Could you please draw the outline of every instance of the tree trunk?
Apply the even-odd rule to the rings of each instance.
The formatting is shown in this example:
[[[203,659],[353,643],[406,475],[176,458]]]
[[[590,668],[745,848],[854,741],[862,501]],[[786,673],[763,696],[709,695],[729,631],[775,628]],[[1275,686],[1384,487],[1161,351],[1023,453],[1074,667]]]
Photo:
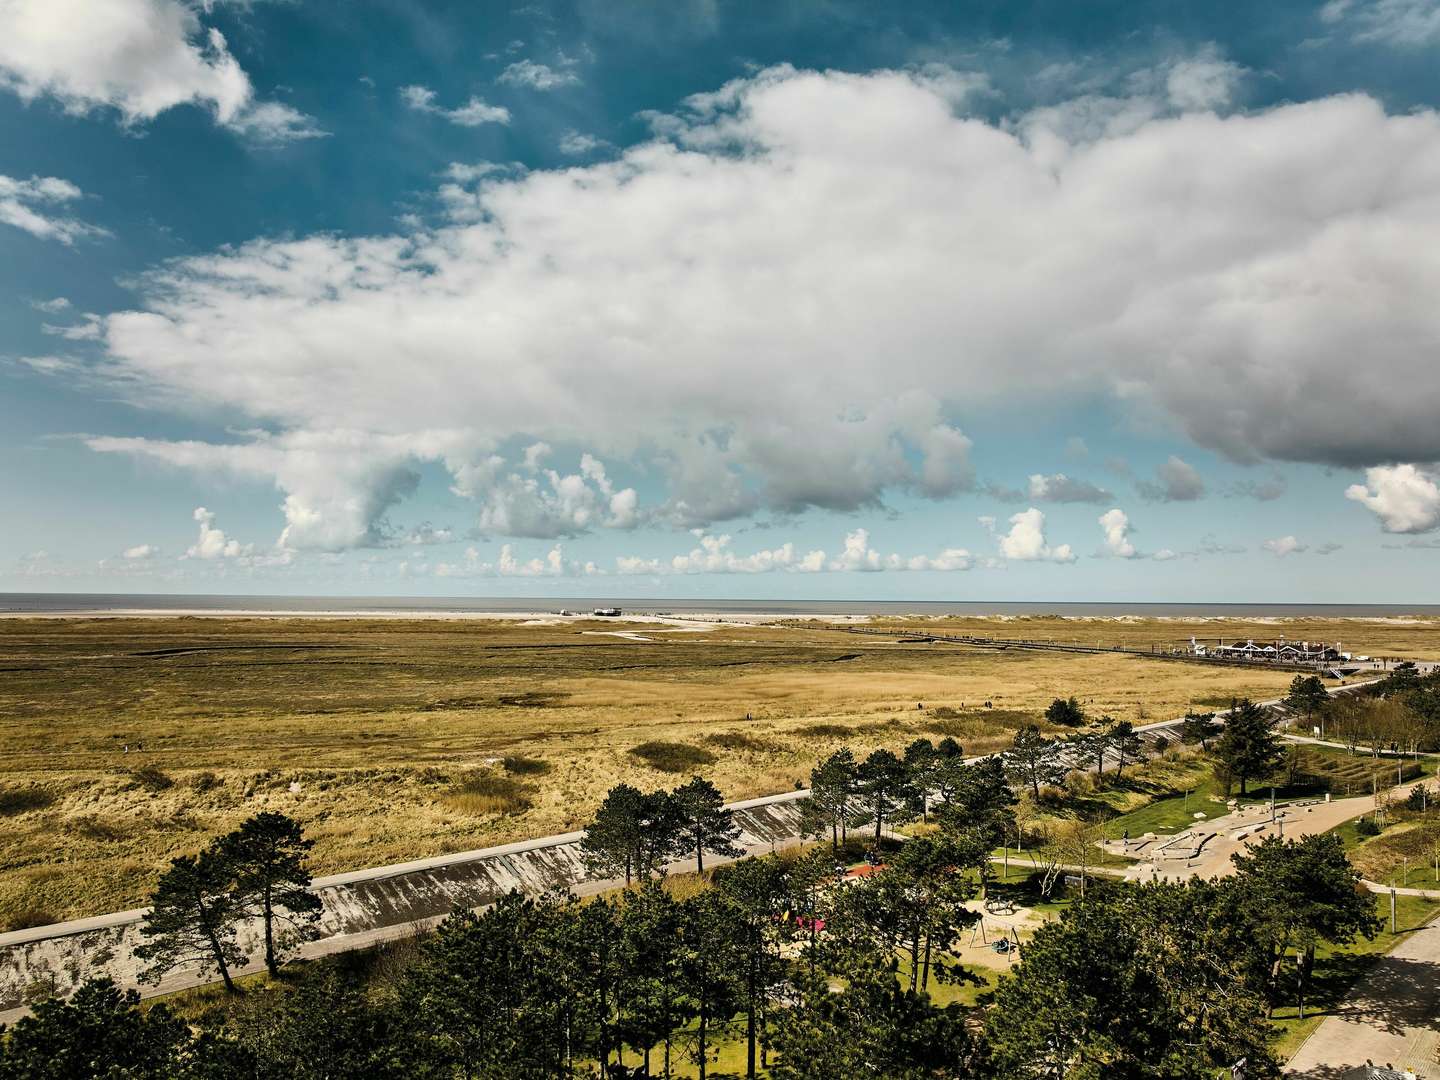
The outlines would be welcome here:
[[[264,946],[265,950],[265,963],[269,974],[272,979],[277,978],[279,970],[274,948],[272,886],[267,880],[263,895]]]
[[[697,872],[699,875],[703,875],[703,844],[698,842],[697,843],[696,849],[697,865]]]
[[[925,936],[924,957],[923,973],[922,978],[921,989],[928,992],[928,983],[930,975],[932,935],[927,932]]]
[[[758,978],[757,965],[758,942],[757,949],[751,955],[748,977],[747,998],[747,1080],[752,1080],[756,1075],[756,1008],[755,1001]]]
[[[698,1032],[699,1067],[699,1080],[706,1080],[707,1074],[707,1062],[708,1050],[707,1045],[708,1023],[708,1010],[703,1004],[699,1012]]]
[[[217,938],[213,932],[207,929],[206,934],[217,967],[222,978],[225,989],[228,994],[236,994],[238,990],[232,979],[223,951]]]

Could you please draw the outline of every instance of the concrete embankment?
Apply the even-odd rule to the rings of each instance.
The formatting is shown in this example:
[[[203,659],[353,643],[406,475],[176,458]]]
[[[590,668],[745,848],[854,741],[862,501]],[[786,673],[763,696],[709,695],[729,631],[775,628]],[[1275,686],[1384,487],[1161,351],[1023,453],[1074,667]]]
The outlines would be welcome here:
[[[555,888],[588,895],[617,884],[588,875],[579,851],[580,832],[315,879],[313,888],[322,901],[321,939],[304,946],[303,955],[326,955],[427,929],[456,908],[486,906],[513,889],[532,896]],[[137,987],[150,996],[213,981],[213,975],[186,968],[170,974],[158,987],[140,986],[134,948],[143,942],[139,934],[144,910],[134,910],[0,934],[0,1023],[7,1020],[33,1000],[54,995],[68,996],[86,977],[108,975],[123,987]],[[800,831],[800,798],[808,792],[793,792],[732,805],[747,855],[766,852],[798,842]],[[241,927],[240,942],[253,960],[244,970],[257,970],[261,953],[258,923]],[[694,866],[688,861],[674,864],[679,871]]]

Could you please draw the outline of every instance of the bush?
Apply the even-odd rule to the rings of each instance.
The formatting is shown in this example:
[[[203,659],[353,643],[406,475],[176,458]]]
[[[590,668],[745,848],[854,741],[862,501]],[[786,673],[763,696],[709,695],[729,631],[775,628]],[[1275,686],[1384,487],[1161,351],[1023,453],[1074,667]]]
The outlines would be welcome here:
[[[1368,837],[1378,836],[1382,831],[1380,825],[1369,815],[1358,820],[1356,824],[1356,831],[1358,835]]]
[[[36,927],[50,925],[59,921],[53,913],[44,909],[36,908],[25,908],[12,914],[6,918],[3,925],[6,932],[15,931]]]
[[[0,816],[12,816],[27,812],[46,809],[56,801],[56,795],[48,789],[41,787],[16,787],[14,788],[0,788]]]
[[[1425,809],[1428,804],[1427,798],[1422,784],[1411,788],[1407,795],[1405,802],[1406,808],[1413,811],[1419,811]]]
[[[474,815],[520,813],[531,807],[530,790],[528,786],[506,775],[487,771],[471,774],[445,796],[445,801],[457,810]]]
[[[169,788],[175,785],[173,779],[156,765],[145,765],[131,771],[132,780],[141,787],[152,792],[158,792]]]
[[[716,762],[715,754],[701,748],[685,743],[651,740],[632,748],[630,753],[645,762],[649,767],[663,772],[680,773]]]
[[[552,771],[553,765],[547,760],[516,755],[511,755],[503,757],[501,764],[504,770],[511,775],[545,775]]]
[[[774,749],[773,745],[765,740],[743,732],[723,732],[706,735],[703,741],[726,750],[735,751],[747,750],[752,751],[765,751]]]
[[[852,732],[850,727],[842,724],[832,723],[815,723],[800,727],[797,731],[799,734],[821,738],[849,736]]]
[[[203,771],[190,778],[189,785],[193,791],[204,793],[222,785],[223,781],[212,771]]]
[[[103,842],[109,842],[122,839],[128,834],[126,829],[89,815],[74,818],[67,823],[66,827],[70,832],[88,839]]]

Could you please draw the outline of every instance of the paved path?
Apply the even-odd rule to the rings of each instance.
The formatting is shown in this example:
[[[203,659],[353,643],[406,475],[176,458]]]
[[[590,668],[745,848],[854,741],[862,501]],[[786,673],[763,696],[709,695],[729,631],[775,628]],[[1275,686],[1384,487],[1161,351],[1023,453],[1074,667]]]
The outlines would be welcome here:
[[[1308,1080],[1338,1080],[1351,1070],[1367,1063],[1390,1065],[1399,1070],[1410,1069],[1427,1080],[1440,1079],[1440,1065],[1434,1061],[1440,1037],[1440,919],[1408,935],[1393,951],[1383,957],[1354,987],[1336,1013],[1326,1018],[1289,1062],[1285,1075]]]

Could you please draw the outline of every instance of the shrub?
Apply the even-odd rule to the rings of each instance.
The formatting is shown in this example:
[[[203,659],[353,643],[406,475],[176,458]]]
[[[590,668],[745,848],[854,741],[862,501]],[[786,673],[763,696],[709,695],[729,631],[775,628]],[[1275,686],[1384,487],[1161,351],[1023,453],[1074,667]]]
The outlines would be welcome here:
[[[553,767],[551,762],[541,759],[517,755],[512,755],[503,757],[501,764],[504,770],[511,775],[545,775],[552,771]]]
[[[169,788],[175,785],[173,779],[156,765],[145,765],[131,771],[131,776],[134,782],[141,787],[152,792],[158,792]]]
[[[190,778],[189,785],[194,791],[202,793],[213,789],[222,785],[223,781],[212,771],[203,771]]]
[[[55,794],[47,788],[39,787],[16,787],[14,788],[0,788],[0,816],[12,816],[27,812],[45,809],[52,805],[56,800]]]
[[[797,728],[797,732],[803,735],[820,738],[845,737],[852,733],[852,729],[846,725],[835,723],[814,723]]]
[[[67,829],[75,834],[92,840],[104,842],[119,840],[127,835],[126,830],[119,826],[105,822],[91,816],[81,816],[73,819],[67,823]]]
[[[6,918],[3,925],[6,932],[20,930],[49,925],[59,921],[53,913],[47,910],[39,908],[26,908],[15,912]]]
[[[1378,836],[1382,831],[1380,825],[1369,815],[1358,820],[1356,824],[1356,831],[1358,835],[1368,837]]]
[[[445,796],[445,801],[458,810],[475,815],[518,813],[524,812],[532,805],[528,786],[506,775],[487,771],[471,774]]]
[[[703,741],[726,750],[735,751],[747,750],[761,752],[774,749],[773,744],[744,732],[723,732],[706,735]]]
[[[652,768],[662,772],[679,773],[715,762],[716,756],[705,749],[684,743],[653,740],[634,746],[629,752],[643,761]]]

